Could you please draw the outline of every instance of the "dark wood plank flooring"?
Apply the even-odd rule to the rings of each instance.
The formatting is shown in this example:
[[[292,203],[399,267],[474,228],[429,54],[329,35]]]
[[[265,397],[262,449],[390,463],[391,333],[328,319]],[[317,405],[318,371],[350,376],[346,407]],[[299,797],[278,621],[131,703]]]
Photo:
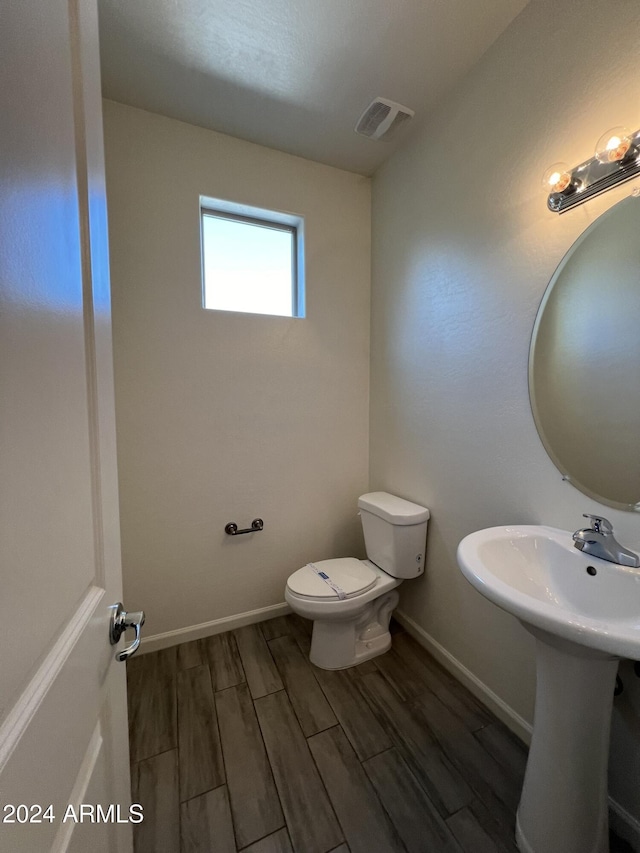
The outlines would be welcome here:
[[[133,801],[144,805],[144,822],[134,827],[134,853],[414,853],[517,853],[514,838],[515,815],[526,763],[526,748],[481,704],[396,624],[392,651],[358,667],[338,672],[321,671],[308,662],[311,623],[292,615],[132,659],[127,667]],[[612,836],[611,853],[626,853],[630,848]]]

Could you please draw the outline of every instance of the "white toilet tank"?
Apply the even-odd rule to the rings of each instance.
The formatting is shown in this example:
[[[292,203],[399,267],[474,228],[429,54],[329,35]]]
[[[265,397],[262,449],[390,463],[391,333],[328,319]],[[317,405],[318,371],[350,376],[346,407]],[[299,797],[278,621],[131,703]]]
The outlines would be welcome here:
[[[427,526],[430,513],[428,509],[385,492],[373,492],[361,496],[358,501],[363,529],[366,549],[368,559],[391,576],[398,578],[413,578],[424,572]]]

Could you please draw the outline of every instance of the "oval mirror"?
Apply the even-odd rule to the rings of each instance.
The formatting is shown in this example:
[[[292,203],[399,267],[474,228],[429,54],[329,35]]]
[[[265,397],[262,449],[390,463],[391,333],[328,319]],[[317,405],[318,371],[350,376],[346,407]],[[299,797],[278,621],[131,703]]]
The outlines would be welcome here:
[[[532,409],[539,435],[552,461],[574,486],[602,503],[622,509],[640,511],[640,198],[628,197],[600,216],[571,247],[555,272],[545,292],[534,325],[529,360],[529,386]]]

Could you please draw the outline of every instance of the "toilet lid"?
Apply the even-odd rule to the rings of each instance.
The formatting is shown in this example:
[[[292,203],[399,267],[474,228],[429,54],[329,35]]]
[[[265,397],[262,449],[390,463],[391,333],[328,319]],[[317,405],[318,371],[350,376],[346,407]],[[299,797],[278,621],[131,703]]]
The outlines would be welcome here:
[[[322,572],[350,598],[367,591],[375,585],[377,578],[376,573],[366,564],[356,558],[348,557],[314,562],[313,565]],[[310,565],[306,565],[292,574],[289,579],[287,585],[291,592],[301,597],[327,600],[332,599],[339,600],[338,593],[312,569]]]

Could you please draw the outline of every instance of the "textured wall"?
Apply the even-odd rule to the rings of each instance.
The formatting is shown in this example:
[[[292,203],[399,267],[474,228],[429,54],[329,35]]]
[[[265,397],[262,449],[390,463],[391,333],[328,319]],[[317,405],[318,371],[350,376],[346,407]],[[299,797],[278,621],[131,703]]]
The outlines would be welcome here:
[[[578,235],[603,211],[630,192],[629,184],[560,217],[547,212],[540,179],[547,165],[562,159],[573,165],[592,155],[597,138],[614,125],[640,126],[640,92],[635,68],[640,57],[640,8],[635,0],[533,0],[464,81],[374,178],[372,252],[371,488],[385,488],[431,507],[426,575],[402,586],[402,609],[516,711],[531,720],[534,690],[534,642],[514,619],[486,601],[468,585],[457,568],[455,556],[458,540],[473,530],[498,524],[541,523],[574,530],[582,524],[581,512],[601,511],[612,520],[623,542],[640,550],[640,517],[602,507],[563,482],[537,437],[529,405],[527,383],[528,347],[537,307],[556,265]],[[613,749],[612,789],[616,799],[640,817],[640,741],[633,675],[625,678],[629,688],[617,703]]]
[[[125,596],[128,608],[147,610],[147,635],[191,626],[282,602],[286,577],[309,560],[352,554],[360,557],[362,546],[356,499],[367,488],[370,253],[370,180],[108,101],[104,104],[112,280],[117,422]],[[305,215],[306,237],[307,318],[299,319],[206,311],[201,306],[199,194]],[[223,532],[226,521],[246,526],[257,516],[264,518],[264,532],[232,539]]]

